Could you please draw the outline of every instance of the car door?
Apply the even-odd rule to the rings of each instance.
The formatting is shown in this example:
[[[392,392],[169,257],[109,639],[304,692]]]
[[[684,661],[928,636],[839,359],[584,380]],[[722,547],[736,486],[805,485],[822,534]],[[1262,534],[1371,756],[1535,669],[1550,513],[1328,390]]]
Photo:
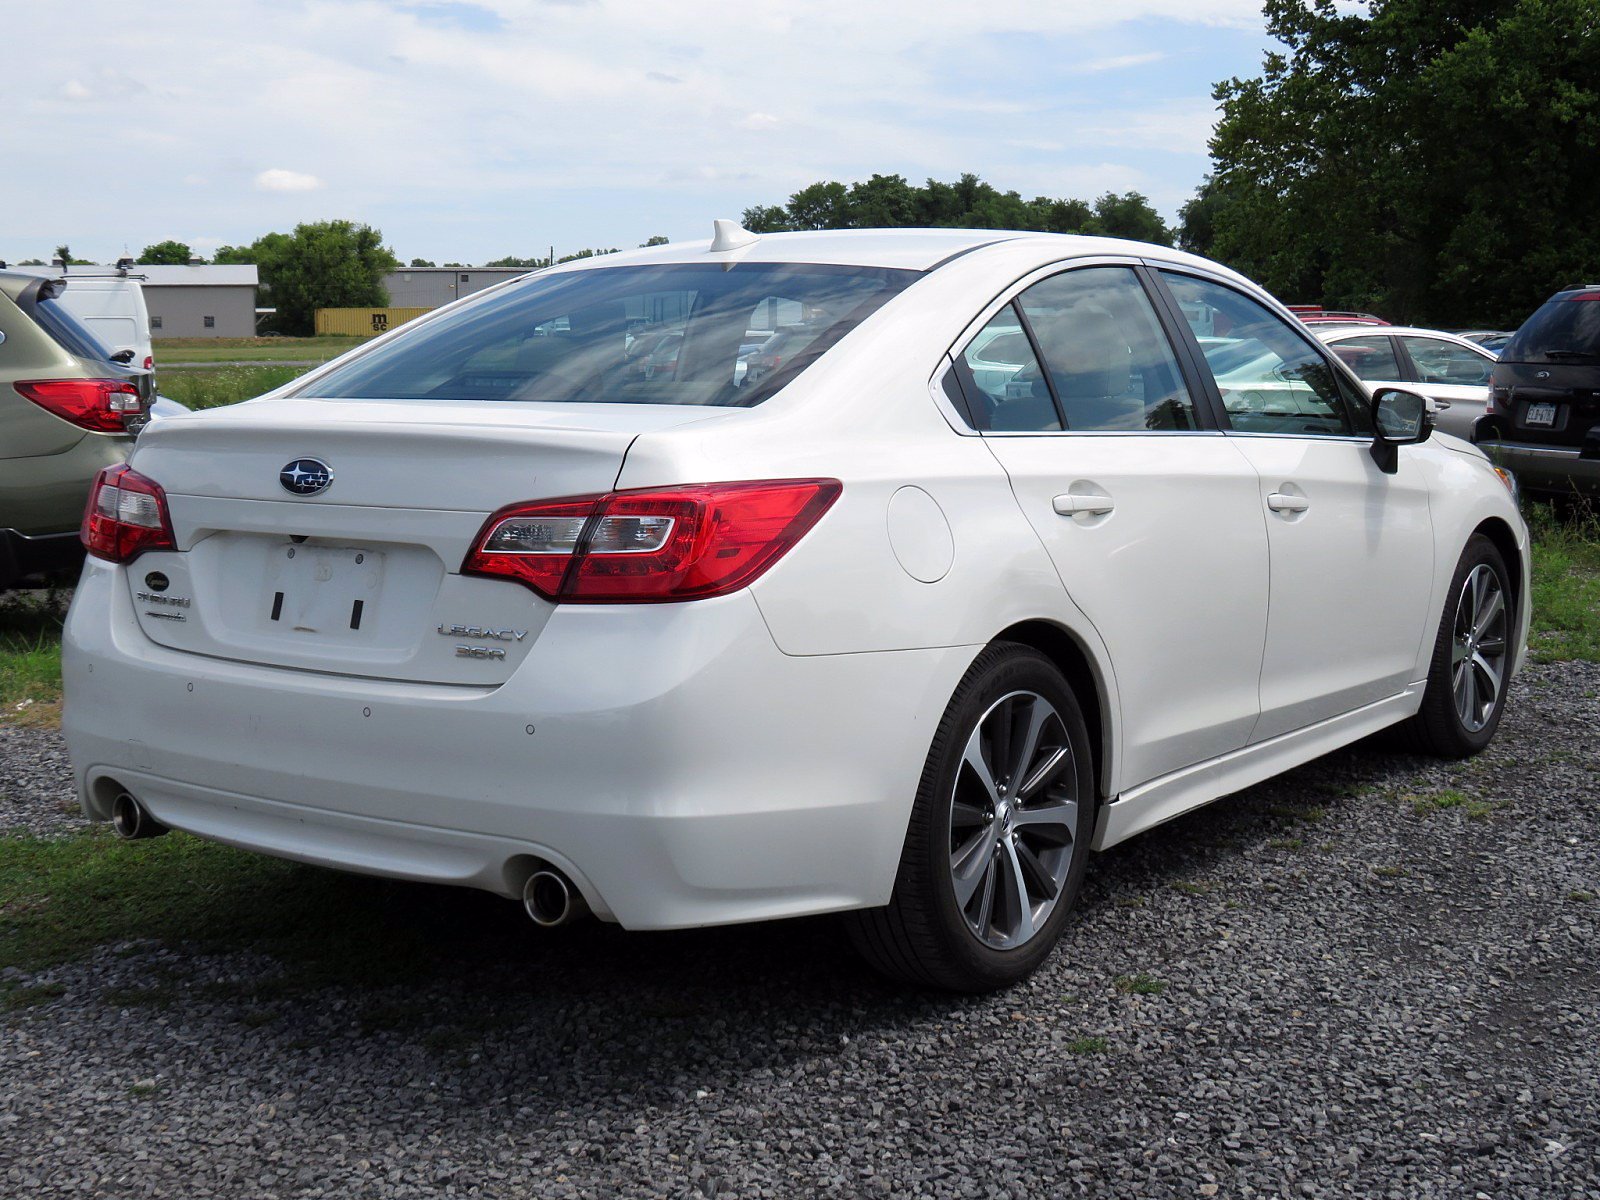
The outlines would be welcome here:
[[[968,408],[1010,478],[1017,501],[1052,558],[1067,592],[1107,645],[1120,698],[1121,789],[1244,746],[1256,722],[1268,587],[1266,537],[1255,472],[1237,446],[1216,430],[1173,349],[1171,320],[1164,326],[1143,270],[1127,262],[1101,262],[1058,272],[1023,289],[952,355]],[[1015,370],[980,387],[977,373],[1001,339],[1020,363]]]
[[[1370,455],[1371,417],[1356,385],[1335,367],[1327,351],[1262,302],[1218,279],[1164,269],[1162,277],[1182,311],[1207,307],[1213,332],[1202,346],[1233,443],[1248,457],[1259,475],[1258,505],[1266,520],[1271,564],[1269,614],[1260,683],[1261,718],[1251,740],[1266,740],[1396,694],[1416,679],[1423,640],[1432,625],[1433,542],[1426,484],[1415,459],[1418,447],[1401,447],[1398,473],[1385,475]]]
[[[1470,440],[1477,422],[1485,413],[1489,396],[1489,381],[1496,359],[1486,351],[1452,339],[1418,334],[1400,334],[1397,338],[1413,369],[1411,373],[1417,382],[1409,386],[1435,400],[1436,424],[1440,431]]]

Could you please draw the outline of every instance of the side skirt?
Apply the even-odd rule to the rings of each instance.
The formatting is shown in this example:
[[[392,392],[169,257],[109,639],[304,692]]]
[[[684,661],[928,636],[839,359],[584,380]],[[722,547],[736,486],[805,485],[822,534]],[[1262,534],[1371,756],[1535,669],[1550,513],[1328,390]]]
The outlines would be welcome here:
[[[1313,725],[1169,774],[1125,792],[1101,809],[1092,848],[1102,850],[1195,808],[1272,777],[1396,723],[1414,714],[1421,703],[1422,687],[1419,683],[1396,695]]]

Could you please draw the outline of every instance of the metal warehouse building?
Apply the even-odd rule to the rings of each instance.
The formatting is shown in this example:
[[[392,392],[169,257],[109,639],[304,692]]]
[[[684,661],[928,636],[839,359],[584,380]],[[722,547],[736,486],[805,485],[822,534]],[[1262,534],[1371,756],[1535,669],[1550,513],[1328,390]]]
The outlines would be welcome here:
[[[413,267],[386,274],[382,280],[388,294],[388,305],[393,308],[435,308],[530,272],[528,268],[472,267]]]
[[[255,337],[258,276],[256,265],[205,265],[145,265],[132,268],[132,277],[142,277],[142,288],[150,317],[152,339],[187,337]]]

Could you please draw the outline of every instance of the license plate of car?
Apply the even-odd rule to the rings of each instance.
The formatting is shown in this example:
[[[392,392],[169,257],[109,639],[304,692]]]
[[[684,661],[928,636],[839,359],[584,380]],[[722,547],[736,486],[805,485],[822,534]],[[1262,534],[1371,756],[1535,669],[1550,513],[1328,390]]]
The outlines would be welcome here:
[[[1539,402],[1529,404],[1525,418],[1525,425],[1553,426],[1556,418],[1556,404],[1552,402]]]
[[[329,547],[300,544],[280,548],[269,576],[267,594],[263,599],[271,626],[303,634],[349,634],[370,627],[374,618],[373,607],[381,585],[383,554],[359,547]]]

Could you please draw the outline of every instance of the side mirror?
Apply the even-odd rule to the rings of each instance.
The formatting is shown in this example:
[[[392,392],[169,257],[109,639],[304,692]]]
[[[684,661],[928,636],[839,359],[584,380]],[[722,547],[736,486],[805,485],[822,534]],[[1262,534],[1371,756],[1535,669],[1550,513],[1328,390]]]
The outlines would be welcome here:
[[[1394,474],[1398,469],[1398,446],[1425,442],[1433,432],[1433,414],[1428,400],[1419,394],[1402,389],[1385,387],[1374,392],[1371,409],[1376,434],[1369,452],[1383,473]]]
[[[122,349],[110,355],[108,360],[125,366],[131,363],[134,357],[135,351],[132,349]]]

